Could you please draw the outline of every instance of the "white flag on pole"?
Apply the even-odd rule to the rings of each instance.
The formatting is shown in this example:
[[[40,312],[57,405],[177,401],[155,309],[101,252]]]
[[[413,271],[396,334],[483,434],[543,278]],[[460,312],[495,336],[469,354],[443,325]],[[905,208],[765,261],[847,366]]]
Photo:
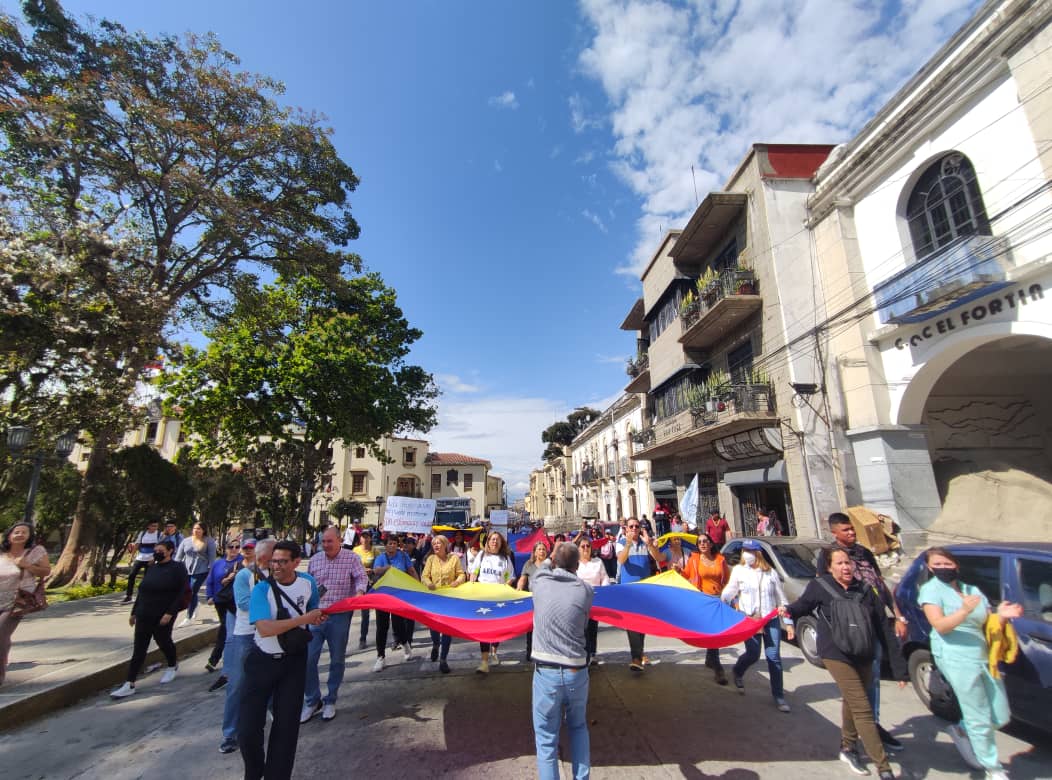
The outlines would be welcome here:
[[[681,506],[681,515],[688,528],[692,531],[696,530],[697,526],[698,494],[698,475],[696,474],[684,494]]]

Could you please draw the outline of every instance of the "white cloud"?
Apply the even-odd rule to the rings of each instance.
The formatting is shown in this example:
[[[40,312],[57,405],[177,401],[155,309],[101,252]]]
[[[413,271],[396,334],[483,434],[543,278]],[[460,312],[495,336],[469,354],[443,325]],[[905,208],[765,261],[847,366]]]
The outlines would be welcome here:
[[[513,91],[508,90],[497,96],[489,97],[488,104],[492,107],[500,109],[507,109],[514,110],[518,108],[519,104],[515,94]]]
[[[452,374],[436,374],[435,378],[441,390],[445,393],[476,393],[482,390],[481,386],[469,383],[463,380],[459,376]]]
[[[766,0],[744,3],[733,0],[696,0],[684,5],[651,0],[581,0],[582,11],[594,34],[579,58],[582,69],[600,84],[612,107],[608,118],[615,140],[612,169],[642,200],[637,246],[618,271],[638,275],[654,250],[663,231],[684,225],[696,204],[690,165],[694,166],[699,195],[720,188],[753,142],[839,143],[849,139],[961,24],[978,4],[978,0],[938,0],[872,3]],[[588,114],[581,96],[570,98],[571,122],[577,133],[600,122]]]
[[[595,152],[592,150],[588,150],[578,155],[575,160],[575,164],[586,164],[592,161],[595,157]]]
[[[600,364],[624,364],[627,360],[626,356],[622,355],[608,355],[596,354],[596,362]]]
[[[494,159],[493,164],[493,168],[495,172],[500,173],[503,171],[503,167],[499,160]]]
[[[607,233],[607,227],[599,216],[587,209],[583,209],[581,214],[585,219],[593,223],[598,229],[604,233]]]

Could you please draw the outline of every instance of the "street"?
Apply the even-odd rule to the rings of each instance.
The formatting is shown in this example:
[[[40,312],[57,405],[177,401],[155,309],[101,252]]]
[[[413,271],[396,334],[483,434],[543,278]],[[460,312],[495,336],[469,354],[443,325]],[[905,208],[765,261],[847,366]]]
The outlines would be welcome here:
[[[746,695],[716,685],[702,664],[703,654],[676,641],[649,638],[647,650],[656,665],[637,677],[627,667],[627,643],[622,631],[603,627],[600,633],[600,656],[605,663],[592,671],[589,710],[594,778],[662,777],[756,779],[796,777],[845,778],[853,776],[837,759],[840,707],[838,693],[827,673],[805,662],[794,647],[783,644],[786,690],[793,713],[781,714],[773,706],[762,660],[746,676]],[[302,779],[353,776],[492,778],[535,776],[530,708],[530,677],[522,638],[501,645],[502,664],[485,678],[474,673],[478,652],[475,643],[455,642],[450,658],[453,674],[440,676],[420,654],[428,649],[425,630],[417,628],[417,658],[404,664],[400,652],[388,654],[389,667],[380,674],[371,673],[375,650],[357,650],[358,619],[353,620],[348,665],[336,719],[326,724],[318,718],[301,727],[295,776]],[[104,693],[0,736],[5,778],[110,778],[120,780],[135,778],[235,778],[243,771],[240,756],[218,754],[223,693],[206,691],[215,676],[204,672],[205,651],[181,659],[180,676],[162,689],[156,673],[141,679],[136,696],[116,703]],[[907,747],[893,763],[905,777],[938,779],[969,776],[941,724],[924,710],[912,689],[883,683],[881,720]],[[1002,758],[1013,780],[1052,778],[1052,752],[1043,736],[1013,725],[997,736]],[[722,651],[725,664],[737,654],[736,648]]]

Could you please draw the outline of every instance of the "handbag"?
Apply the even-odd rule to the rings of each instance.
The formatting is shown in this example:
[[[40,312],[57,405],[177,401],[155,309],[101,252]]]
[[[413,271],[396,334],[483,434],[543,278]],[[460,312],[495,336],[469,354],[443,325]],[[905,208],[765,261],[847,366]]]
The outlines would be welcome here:
[[[38,579],[36,588],[32,591],[28,591],[21,589],[17,591],[12,609],[12,613],[21,616],[44,610],[48,605],[45,591],[44,578]]]
[[[312,639],[311,631],[305,628],[294,628],[276,636],[282,649],[286,654],[293,655],[305,652]],[[304,614],[288,597],[271,576],[267,579],[274,592],[276,608],[276,620],[286,620],[292,617],[288,609],[282,606],[282,601],[288,604],[298,615]]]
[[[213,604],[218,608],[223,610],[234,611],[235,607],[234,590],[234,581],[232,578],[231,581],[224,585],[217,591],[213,597]],[[233,567],[235,572],[242,568],[240,562]]]

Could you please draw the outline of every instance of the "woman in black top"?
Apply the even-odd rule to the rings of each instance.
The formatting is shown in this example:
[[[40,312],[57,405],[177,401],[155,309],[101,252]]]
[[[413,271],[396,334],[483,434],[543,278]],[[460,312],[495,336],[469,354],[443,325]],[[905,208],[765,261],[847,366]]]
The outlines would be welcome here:
[[[796,620],[805,615],[817,615],[817,651],[841,692],[843,698],[842,717],[842,745],[839,757],[857,774],[869,775],[855,747],[860,736],[866,751],[876,764],[881,780],[893,780],[894,776],[880,737],[866,692],[870,684],[876,643],[884,646],[884,657],[889,659],[893,675],[902,688],[909,674],[887,620],[884,604],[874,589],[854,577],[854,562],[844,549],[831,548],[823,551],[829,564],[829,572],[810,582],[799,599],[780,610],[781,615]],[[850,655],[842,651],[833,638],[830,623],[834,598],[855,598],[869,618],[872,629],[873,647],[858,655]]]
[[[133,654],[129,665],[127,682],[110,694],[114,699],[124,698],[135,693],[135,681],[144,663],[151,638],[155,640],[165,657],[168,667],[160,679],[162,684],[171,682],[176,677],[177,662],[175,645],[171,638],[175,620],[189,583],[189,577],[184,564],[173,560],[174,546],[170,541],[165,540],[157,543],[154,552],[155,563],[147,569],[136,596],[129,622],[135,629]]]

